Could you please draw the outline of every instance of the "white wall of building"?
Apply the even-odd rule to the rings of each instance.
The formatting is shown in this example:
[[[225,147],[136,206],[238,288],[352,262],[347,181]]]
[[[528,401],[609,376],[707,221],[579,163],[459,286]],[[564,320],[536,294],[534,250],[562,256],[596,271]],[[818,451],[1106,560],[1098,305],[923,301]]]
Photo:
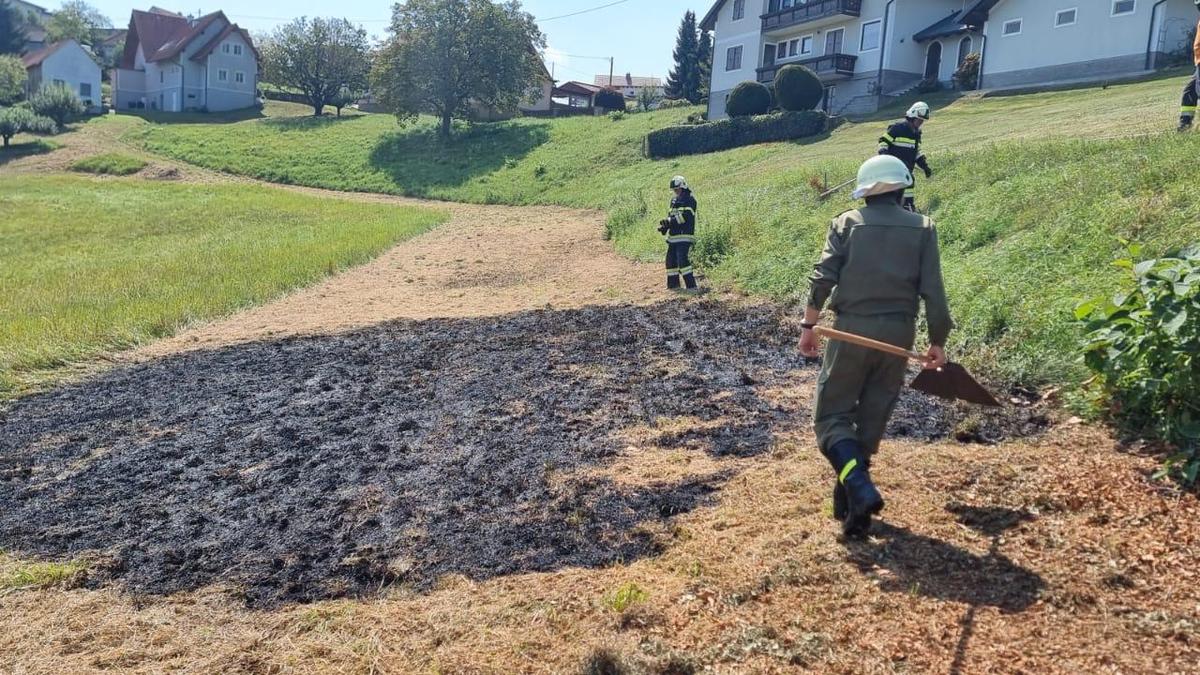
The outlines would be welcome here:
[[[256,56],[240,33],[232,33],[208,56],[207,79],[207,109],[213,112],[235,110],[251,107],[255,104],[258,78]],[[223,80],[222,70],[225,74]]]
[[[40,65],[34,68],[30,74],[29,89],[35,90],[46,84],[61,83],[73,90],[91,111],[98,111],[101,105],[101,68],[87,51],[72,39],[66,44],[44,59]]]

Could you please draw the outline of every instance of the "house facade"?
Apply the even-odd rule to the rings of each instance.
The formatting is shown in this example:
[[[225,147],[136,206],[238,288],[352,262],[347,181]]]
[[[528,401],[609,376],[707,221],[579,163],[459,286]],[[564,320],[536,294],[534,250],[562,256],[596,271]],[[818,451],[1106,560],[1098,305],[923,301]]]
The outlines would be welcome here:
[[[191,18],[155,8],[147,12],[133,11],[120,64],[114,72],[113,85],[114,106],[119,110],[139,109],[178,112],[193,110],[217,112],[248,108],[256,104],[259,72],[259,56],[248,33],[228,20],[222,12]]]
[[[31,95],[46,85],[64,85],[76,93],[90,113],[101,111],[101,68],[89,51],[74,40],[70,39],[56,43],[37,51],[25,55],[22,60],[27,72],[26,93]]]
[[[593,78],[595,86],[617,90],[627,99],[637,99],[643,90],[649,90],[661,99],[665,94],[665,85],[661,78],[633,76],[629,74],[612,76],[606,75],[597,75]]]
[[[101,112],[100,81],[100,65],[82,45],[73,40],[65,40],[22,56],[25,67],[25,96],[33,96],[38,89],[49,84],[59,84],[76,93],[90,114]]]
[[[1109,78],[1149,71],[1180,47],[1198,17],[1191,0],[717,0],[700,25],[714,33],[714,55],[708,118],[724,118],[726,97],[739,82],[757,80],[770,85],[778,68],[793,62],[812,67],[826,86],[823,108],[834,115],[871,113],[891,97],[907,95],[922,80],[937,80],[948,85],[959,64],[971,53],[982,54],[980,88],[998,88],[1045,85],[1074,80]]]

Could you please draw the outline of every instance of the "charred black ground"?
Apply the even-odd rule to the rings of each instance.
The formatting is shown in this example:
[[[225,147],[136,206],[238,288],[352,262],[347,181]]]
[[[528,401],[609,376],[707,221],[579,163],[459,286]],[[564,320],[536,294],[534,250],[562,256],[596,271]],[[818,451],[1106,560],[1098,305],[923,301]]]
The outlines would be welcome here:
[[[220,582],[241,589],[251,606],[361,594],[398,581],[421,589],[448,572],[477,578],[571,566],[599,566],[652,554],[658,548],[652,525],[711,502],[728,473],[635,489],[571,476],[577,469],[603,465],[623,447],[622,431],[660,419],[688,416],[727,423],[698,430],[677,442],[718,456],[749,457],[766,451],[777,433],[807,425],[809,411],[779,407],[760,396],[766,387],[810,386],[817,367],[797,359],[793,326],[771,307],[743,308],[712,302],[526,312],[497,318],[397,322],[345,335],[290,339],[186,354],[116,371],[80,385],[25,399],[0,410],[0,548],[38,558],[90,557],[103,560],[93,581],[119,578],[133,592],[168,593]],[[964,418],[959,410],[910,392],[904,396],[892,432],[932,439],[959,432]],[[1023,412],[970,418],[975,440],[1041,429],[1045,418]]]

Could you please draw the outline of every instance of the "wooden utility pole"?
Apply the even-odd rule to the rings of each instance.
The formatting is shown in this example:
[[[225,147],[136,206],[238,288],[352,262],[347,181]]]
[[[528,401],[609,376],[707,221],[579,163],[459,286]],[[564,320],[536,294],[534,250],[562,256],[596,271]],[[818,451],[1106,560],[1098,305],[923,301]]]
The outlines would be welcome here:
[[[610,63],[609,86],[611,88],[613,85],[614,65],[615,57],[609,57]]]

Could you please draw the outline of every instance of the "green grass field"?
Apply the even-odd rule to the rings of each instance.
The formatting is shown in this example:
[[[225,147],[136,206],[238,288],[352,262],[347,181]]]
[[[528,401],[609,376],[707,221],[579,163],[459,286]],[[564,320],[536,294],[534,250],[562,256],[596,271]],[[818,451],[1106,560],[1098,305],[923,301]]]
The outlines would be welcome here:
[[[147,166],[147,162],[138,158],[119,153],[104,153],[77,161],[70,166],[72,171],[102,175],[110,175],[125,176],[135,174]]]
[[[397,193],[476,202],[516,204],[550,203],[606,209],[616,247],[629,256],[657,260],[663,247],[653,225],[666,207],[668,177],[682,172],[694,186],[701,208],[697,257],[712,278],[781,300],[803,296],[807,274],[830,217],[853,205],[845,195],[818,203],[812,181],[842,182],[870,154],[890,112],[841,127],[828,137],[750,147],[702,156],[653,161],[641,157],[641,139],[650,130],[681,121],[694,109],[677,109],[610,119],[520,120],[462,130],[449,148],[440,146],[429,120],[401,129],[389,115],[365,115],[341,120],[281,117],[231,124],[139,125],[125,135],[151,151],[219,170],[275,181],[347,190]],[[1078,299],[1113,288],[1120,274],[1107,263],[1120,249],[1119,236],[1144,241],[1154,253],[1198,239],[1200,206],[1190,195],[1190,164],[1200,148],[1200,138],[1174,136],[1178,76],[1131,84],[1009,97],[969,98],[933,97],[935,115],[927,128],[925,148],[938,175],[919,184],[919,204],[939,222],[946,248],[945,264],[960,329],[954,346],[994,375],[1034,383],[1078,376],[1069,309]]]
[[[58,369],[112,351],[170,334],[190,322],[213,318],[266,300],[334,272],[364,262],[397,241],[419,233],[445,220],[434,211],[311,197],[282,190],[249,186],[206,186],[68,176],[39,177],[7,175],[0,193],[0,398],[34,387]]]

